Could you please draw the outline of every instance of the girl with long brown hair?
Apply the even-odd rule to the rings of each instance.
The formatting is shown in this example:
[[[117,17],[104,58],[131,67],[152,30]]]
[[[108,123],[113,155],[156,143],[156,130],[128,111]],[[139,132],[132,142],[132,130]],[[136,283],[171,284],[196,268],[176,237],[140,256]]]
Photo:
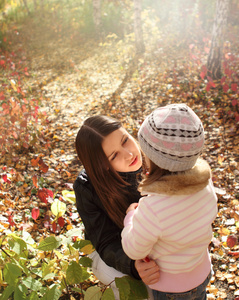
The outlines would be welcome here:
[[[93,260],[92,269],[97,278],[103,283],[107,285],[113,281],[116,277],[121,277],[125,275],[129,275],[137,279],[142,279],[146,285],[155,283],[159,278],[159,268],[153,260],[146,262],[143,260],[132,260],[124,253],[121,243],[121,232],[123,228],[123,221],[128,207],[131,203],[138,202],[140,194],[137,190],[142,168],[142,159],[141,152],[137,143],[133,137],[124,129],[119,121],[109,117],[100,115],[96,115],[86,119],[78,132],[76,139],[76,148],[79,159],[84,167],[81,171],[74,184],[74,189],[76,196],[77,209],[84,225],[85,229],[85,238],[91,241],[96,250],[91,257]],[[114,284],[110,286],[114,289]]]

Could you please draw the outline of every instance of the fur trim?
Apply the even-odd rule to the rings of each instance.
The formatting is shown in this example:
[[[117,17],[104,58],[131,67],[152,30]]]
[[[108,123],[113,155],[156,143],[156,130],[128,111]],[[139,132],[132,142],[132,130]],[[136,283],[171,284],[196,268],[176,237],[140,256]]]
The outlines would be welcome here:
[[[211,178],[211,171],[209,166],[207,162],[202,159],[198,159],[196,165],[191,169],[184,172],[179,172],[175,174],[164,176],[158,181],[146,186],[142,187],[141,195],[152,193],[171,195],[186,195],[193,194],[198,192],[207,186],[210,178]]]

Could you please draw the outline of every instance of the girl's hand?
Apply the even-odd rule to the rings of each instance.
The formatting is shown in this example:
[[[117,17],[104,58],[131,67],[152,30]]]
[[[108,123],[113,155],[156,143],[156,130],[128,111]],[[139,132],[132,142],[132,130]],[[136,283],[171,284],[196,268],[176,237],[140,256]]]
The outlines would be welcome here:
[[[130,211],[131,211],[137,208],[138,207],[138,203],[132,203],[128,208],[126,212],[126,214]]]
[[[159,268],[155,261],[154,260],[150,260],[147,262],[144,260],[136,260],[135,263],[136,270],[137,270],[142,280],[146,285],[150,285],[156,283],[160,278],[160,273]]]

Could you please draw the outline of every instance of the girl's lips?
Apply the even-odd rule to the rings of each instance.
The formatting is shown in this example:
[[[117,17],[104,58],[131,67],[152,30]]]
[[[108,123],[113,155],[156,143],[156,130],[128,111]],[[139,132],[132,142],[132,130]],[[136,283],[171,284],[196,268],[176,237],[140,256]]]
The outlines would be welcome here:
[[[133,165],[137,164],[138,160],[138,157],[136,156],[131,163],[130,166],[135,166]]]

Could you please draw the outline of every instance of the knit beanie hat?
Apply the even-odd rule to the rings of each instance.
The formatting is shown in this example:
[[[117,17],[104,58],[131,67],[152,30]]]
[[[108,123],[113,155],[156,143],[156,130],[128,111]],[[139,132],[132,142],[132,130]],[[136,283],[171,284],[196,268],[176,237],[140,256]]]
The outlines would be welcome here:
[[[158,108],[147,117],[141,126],[138,133],[138,139],[142,150],[149,159],[161,168],[172,172],[183,171],[190,169],[194,166],[198,158],[202,151],[204,144],[204,132],[202,123],[198,117],[191,108],[184,104],[173,104]]]

